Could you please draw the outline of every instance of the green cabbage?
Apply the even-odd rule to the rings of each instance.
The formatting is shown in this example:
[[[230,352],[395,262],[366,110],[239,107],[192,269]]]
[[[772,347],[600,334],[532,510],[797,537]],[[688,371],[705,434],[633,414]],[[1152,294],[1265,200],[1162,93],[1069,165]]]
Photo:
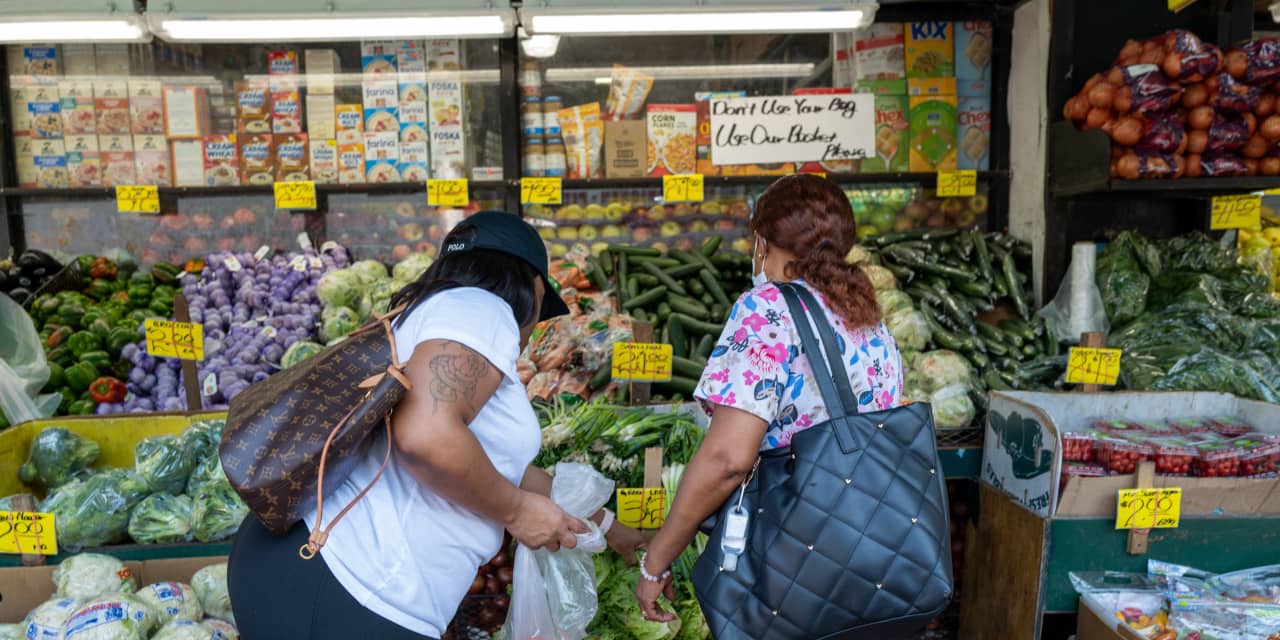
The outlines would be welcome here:
[[[90,553],[82,553],[67,558],[54,569],[52,577],[56,590],[56,597],[64,598],[90,599],[105,595],[124,593],[133,593],[137,587],[137,582],[131,571],[118,559],[107,555]]]
[[[910,296],[902,291],[894,289],[887,289],[885,290],[876,291],[875,295],[883,316],[886,318],[899,312],[913,309],[913,302]]]
[[[327,308],[322,315],[322,322],[319,334],[320,339],[326,343],[345,336],[361,326],[361,319],[357,312],[351,308],[343,306]]]
[[[146,602],[131,594],[116,594],[89,601],[73,614],[65,624],[61,640],[146,640],[158,625],[158,616]]]
[[[166,544],[191,541],[192,537],[193,501],[187,496],[178,496],[162,493],[158,493],[147,497],[134,508],[128,524],[128,533],[134,541],[145,544],[154,543]]]
[[[316,286],[316,295],[326,307],[351,307],[357,303],[362,293],[363,283],[358,273],[350,269],[340,269],[328,273],[323,276]]]
[[[379,313],[386,313],[389,308],[390,301],[393,296],[401,287],[393,280],[386,280],[373,284],[370,289],[370,296],[372,304],[372,311]]]
[[[135,471],[152,492],[159,492],[177,494],[185,489],[187,481],[196,462],[191,452],[178,437],[171,435],[146,436],[135,445]]]
[[[927,346],[932,337],[932,333],[928,321],[922,312],[912,309],[908,309],[886,317],[885,323],[900,349],[913,350],[921,350]]]
[[[197,494],[191,495],[194,501],[193,520],[193,534],[197,541],[204,542],[212,542],[226,539],[235,534],[250,510],[229,485],[211,484]]]
[[[34,439],[26,463],[19,468],[19,480],[29,484],[37,484],[52,488],[66,483],[97,460],[100,453],[100,447],[95,441],[76,434],[62,427],[50,427],[41,431]]]
[[[367,286],[379,281],[388,279],[390,277],[386,267],[381,262],[374,260],[363,260],[354,263],[348,269],[357,275],[362,283]]]
[[[860,267],[869,278],[875,290],[878,291],[897,288],[897,282],[895,276],[887,268],[871,264],[865,264]]]
[[[922,375],[925,386],[925,391],[931,393],[950,385],[958,383],[970,384],[974,375],[967,359],[957,353],[946,350],[937,350],[924,353],[916,363],[914,368]]]
[[[355,308],[356,313],[362,323],[366,322],[371,316],[374,306],[373,298],[367,290],[361,296]]]
[[[416,252],[408,256],[399,262],[393,267],[391,275],[395,281],[410,282],[419,278],[433,263],[433,259],[424,252]]]
[[[227,563],[223,562],[203,567],[192,576],[191,584],[207,616],[218,618],[234,623],[233,611],[227,586]]]
[[[62,510],[54,510],[59,545],[69,550],[98,546],[123,541],[127,533],[131,510],[149,494],[146,484],[132,470],[108,469],[89,477]]]
[[[285,352],[281,360],[281,367],[287,369],[312,356],[321,351],[324,347],[318,343],[307,341],[299,341],[292,344]]]
[[[941,428],[951,428],[968,426],[972,424],[976,414],[976,410],[969,395],[967,386],[962,383],[948,385],[939,389],[930,395],[929,400],[933,415],[935,426]]]
[[[175,620],[164,625],[150,640],[221,640],[220,633],[206,623],[188,620]]]
[[[135,594],[150,606],[156,613],[162,625],[175,620],[198,621],[205,616],[197,595],[190,585],[177,582],[158,582],[143,587]]]
[[[29,637],[41,639],[57,638],[69,617],[82,606],[83,600],[72,597],[55,597],[30,611],[22,623],[26,629],[23,634],[16,637],[25,639]]]

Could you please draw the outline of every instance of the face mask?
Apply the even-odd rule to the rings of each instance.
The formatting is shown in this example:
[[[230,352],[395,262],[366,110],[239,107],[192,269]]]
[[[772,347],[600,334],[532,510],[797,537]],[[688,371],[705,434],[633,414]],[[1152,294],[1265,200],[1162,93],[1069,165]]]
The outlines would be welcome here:
[[[756,257],[767,244],[763,239],[758,236],[756,238],[756,245],[752,255],[752,281],[753,287],[768,283],[770,278],[764,273],[763,265],[756,266]]]

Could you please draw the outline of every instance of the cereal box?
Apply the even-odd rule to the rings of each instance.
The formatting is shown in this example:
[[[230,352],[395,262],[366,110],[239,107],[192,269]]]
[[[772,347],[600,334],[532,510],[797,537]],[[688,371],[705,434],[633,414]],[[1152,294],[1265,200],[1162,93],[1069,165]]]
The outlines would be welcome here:
[[[962,97],[958,98],[957,120],[958,168],[984,171],[989,169],[989,154],[991,127],[991,106],[989,97]]]
[[[319,140],[312,138],[309,143],[310,164],[312,179],[319,184],[333,184],[339,182],[338,154],[338,146],[336,141],[331,139]]]
[[[938,78],[915,78],[907,80],[907,94],[914,96],[957,96],[956,85],[956,79],[952,77],[940,77]]]
[[[399,102],[402,109],[407,105],[416,105],[421,104],[425,114],[425,105],[427,101],[426,74],[405,74],[401,73],[399,84]]]
[[[336,107],[335,96],[331,94],[318,94],[308,93],[306,99],[306,110],[307,132],[310,137],[318,139],[335,139],[336,133],[335,113]]]
[[[856,31],[853,37],[854,54],[852,63],[855,80],[900,80],[906,78],[905,63],[905,33],[903,23],[876,23],[864,29]]]
[[[394,79],[396,71],[396,52],[400,41],[390,40],[367,40],[361,42],[361,64],[362,72],[366,80]]]
[[[721,174],[721,167],[712,162],[712,133],[710,121],[710,106],[712,100],[723,99],[729,99],[746,96],[746,91],[721,91],[719,92],[699,92],[695,93],[697,119],[696,150],[696,159],[697,172],[705,176],[715,176]]]
[[[396,61],[398,73],[409,74],[418,73],[423,74],[427,71],[425,46],[421,40],[402,40],[397,42],[396,53]]]
[[[273,139],[276,168],[276,182],[306,181],[310,179],[310,172],[309,168],[310,152],[307,135],[299,133],[275,135]]]
[[[64,126],[61,114],[61,107],[56,86],[38,88],[34,97],[26,106],[33,133],[39,138],[62,138]]]
[[[954,77],[954,38],[953,23],[945,21],[925,21],[905,23],[905,69],[907,78]]]
[[[163,89],[165,125],[166,135],[172,139],[201,139],[210,128],[209,97],[208,92],[205,88],[190,86],[167,86]]]
[[[308,95],[332,95],[335,91],[335,82],[337,74],[340,73],[341,65],[337,52],[331,49],[307,49],[304,54],[305,60],[306,84]]]
[[[357,104],[338,104],[335,109],[336,140],[341,145],[363,145],[364,122],[362,105]]]
[[[460,43],[458,39],[440,38],[426,41],[427,57],[428,70],[461,70],[461,62]]]
[[[100,186],[102,182],[101,167],[99,153],[99,142],[96,133],[86,135],[71,135],[64,138],[67,161],[68,178],[70,187],[83,187]]]
[[[19,186],[23,188],[35,188],[37,180],[37,174],[34,161],[36,138],[30,135],[19,135],[14,138],[16,165]]]
[[[240,178],[242,184],[253,185],[262,185],[274,183],[275,164],[273,154],[274,147],[272,134],[237,134],[237,141],[240,164]]]
[[[204,137],[202,141],[202,159],[203,183],[207,186],[225,186],[241,184],[237,137],[234,133],[227,135],[209,135]]]
[[[463,93],[461,75],[455,71],[433,71],[428,76],[428,130],[431,137],[431,149],[432,175],[443,178],[461,177],[466,175],[466,141],[463,111]],[[457,40],[439,40],[428,43],[428,63],[431,68],[445,69],[458,68],[452,61],[458,59]]]
[[[361,184],[365,182],[365,157],[363,144],[340,144],[338,148],[338,160],[339,180],[340,184]]]
[[[876,155],[861,160],[861,171],[865,173],[903,172],[909,171],[909,122],[908,117],[909,101],[906,95],[875,95],[875,147]]]
[[[97,126],[94,104],[92,82],[87,80],[65,81],[58,82],[58,90],[60,97],[60,108],[63,125],[63,131],[65,135],[75,135],[96,134]]]
[[[262,81],[237,81],[234,86],[236,105],[237,131],[241,133],[259,134],[272,132],[272,113],[271,96],[268,84]]]
[[[991,58],[993,49],[993,28],[991,22],[979,21],[955,22],[955,51],[954,55],[958,94],[962,96],[984,96],[990,93],[992,78]]]
[[[138,184],[152,184],[160,186],[167,186],[172,184],[172,171],[167,140],[163,135],[153,134],[133,135],[135,174]]]
[[[654,104],[647,108],[647,142],[648,176],[658,176],[676,174],[693,173],[696,169],[697,108],[695,104],[676,104],[672,105]]]
[[[424,183],[428,178],[430,162],[427,140],[413,142],[401,142],[399,154],[399,169],[402,182]]]
[[[21,48],[23,61],[23,73],[38,76],[56,76],[60,75],[59,61],[57,48],[53,46],[26,46]]]
[[[300,133],[302,129],[302,110],[300,92],[294,89],[283,91],[271,91],[272,132],[276,134],[283,134]]]
[[[957,169],[956,123],[957,101],[956,96],[911,96],[909,100],[910,144],[909,169],[914,172],[933,172],[941,169]]]
[[[125,134],[99,135],[99,154],[103,180],[103,186],[130,185],[136,184],[136,173],[135,169],[132,136]]]
[[[33,159],[36,171],[36,186],[40,188],[66,188],[69,184],[64,142],[60,139],[37,139],[35,143]]]
[[[267,53],[267,70],[269,75],[276,76],[290,76],[297,75],[300,71],[299,66],[298,53],[293,50],[269,50]]]
[[[131,132],[137,134],[164,134],[164,114],[162,90],[162,83],[157,80],[129,80],[128,85],[131,120]]]
[[[427,120],[427,106],[425,102],[417,102],[415,103],[402,103],[399,110],[400,124],[400,139],[402,143],[427,142],[429,138]]]
[[[202,186],[206,185],[204,173],[204,144],[202,140],[196,139],[170,140],[170,153],[173,169],[173,181],[175,186]]]
[[[366,182],[371,184],[400,182],[399,166],[399,139],[398,132],[366,132],[364,136],[365,172]]]

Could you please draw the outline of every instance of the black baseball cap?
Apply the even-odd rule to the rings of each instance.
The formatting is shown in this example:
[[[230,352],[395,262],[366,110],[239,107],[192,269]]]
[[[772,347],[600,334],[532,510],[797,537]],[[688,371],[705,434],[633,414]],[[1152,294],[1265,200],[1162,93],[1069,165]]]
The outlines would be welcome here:
[[[502,211],[490,210],[476,213],[463,220],[459,226],[470,226],[474,232],[469,240],[448,240],[441,248],[441,256],[477,249],[483,249],[501,252],[519,258],[529,264],[543,277],[546,290],[539,319],[544,320],[569,314],[570,310],[558,293],[558,287],[553,286],[549,274],[549,259],[543,239],[533,227],[514,214]]]

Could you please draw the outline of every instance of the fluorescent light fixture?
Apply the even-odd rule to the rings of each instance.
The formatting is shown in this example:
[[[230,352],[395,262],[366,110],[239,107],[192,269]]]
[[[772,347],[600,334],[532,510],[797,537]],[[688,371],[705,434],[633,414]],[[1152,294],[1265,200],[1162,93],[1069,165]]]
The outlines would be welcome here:
[[[133,3],[114,0],[61,0],[43,4],[29,0],[0,0],[0,42],[8,43],[121,42],[147,42],[151,36],[141,15],[132,10]],[[129,6],[128,10],[118,10],[117,5]]]
[[[560,35],[535,35],[531,36],[522,28],[518,28],[517,33],[520,40],[521,49],[524,55],[533,58],[550,58],[556,54],[560,40]]]
[[[696,65],[642,67],[632,67],[637,71],[650,75],[656,79],[669,80],[780,78],[808,77],[815,72],[816,65],[812,63],[763,63],[759,64]],[[612,67],[582,67],[580,68],[549,68],[545,71],[546,81],[552,83],[593,82],[597,84],[611,84]]]
[[[612,10],[567,7],[543,9],[537,8],[520,8],[521,23],[532,34],[592,35],[628,34],[633,35],[654,35],[692,33],[789,33],[851,31],[872,24],[878,4],[871,3],[845,4],[821,8],[790,7],[778,10],[763,9],[759,5],[735,6],[730,5],[718,6],[699,5],[695,10],[661,5],[645,9],[634,7]]]

